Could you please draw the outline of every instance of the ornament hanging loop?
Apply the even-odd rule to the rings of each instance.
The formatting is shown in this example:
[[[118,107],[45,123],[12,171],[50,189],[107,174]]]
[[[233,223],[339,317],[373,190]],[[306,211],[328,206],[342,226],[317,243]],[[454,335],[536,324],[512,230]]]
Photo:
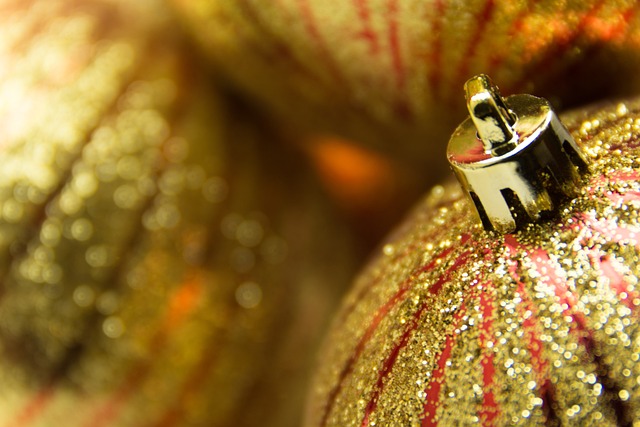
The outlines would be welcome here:
[[[545,215],[553,214],[563,198],[574,197],[578,194],[582,175],[589,170],[584,156],[572,136],[560,121],[547,100],[526,94],[502,98],[497,88],[486,75],[479,75],[469,80],[465,85],[467,105],[470,115],[453,133],[448,146],[448,159],[459,181],[472,200],[486,229],[506,233],[515,231],[518,227],[538,220]]]
[[[466,82],[465,89],[467,107],[480,139],[483,143],[485,151],[494,155],[504,154],[514,147],[517,141],[517,137],[514,127],[516,119],[506,106],[498,90],[487,75],[479,75]]]

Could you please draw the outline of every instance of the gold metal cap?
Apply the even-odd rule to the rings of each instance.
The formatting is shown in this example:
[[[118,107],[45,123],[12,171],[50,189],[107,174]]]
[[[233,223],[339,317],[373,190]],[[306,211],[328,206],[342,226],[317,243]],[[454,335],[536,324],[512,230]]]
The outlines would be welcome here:
[[[470,115],[453,133],[448,146],[448,159],[461,185],[470,196],[486,229],[507,233],[515,231],[519,226],[538,220],[544,212],[552,212],[562,198],[575,196],[580,182],[580,175],[588,171],[587,162],[574,140],[545,99],[523,94],[502,98],[497,88],[487,75],[478,75],[465,83],[467,105]]]

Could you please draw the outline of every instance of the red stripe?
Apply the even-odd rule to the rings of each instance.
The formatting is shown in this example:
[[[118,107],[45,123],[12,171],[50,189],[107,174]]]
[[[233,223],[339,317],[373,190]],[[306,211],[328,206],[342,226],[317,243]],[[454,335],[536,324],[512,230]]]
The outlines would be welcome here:
[[[461,266],[465,265],[471,256],[476,253],[472,250],[468,250],[470,251],[463,252],[445,272],[438,279],[433,285],[429,287],[429,292],[435,295],[439,293],[443,285],[449,281],[450,281],[451,277]]]
[[[388,31],[389,51],[391,58],[392,65],[395,78],[395,84],[398,98],[395,107],[395,111],[398,117],[407,120],[411,119],[411,110],[406,97],[406,71],[404,65],[400,46],[398,20],[397,21],[398,7],[397,0],[389,0],[387,13],[388,25]]]
[[[365,411],[365,415],[361,423],[362,427],[368,425],[370,414],[376,410],[378,399],[384,388],[384,382],[391,371],[400,352],[406,345],[412,333],[417,329],[419,320],[423,315],[431,306],[430,304],[422,303],[421,307],[412,317],[411,321],[399,341],[394,347],[389,355],[383,364],[382,368],[379,372],[376,384],[367,404]],[[457,258],[453,265],[449,267],[443,275],[448,281],[451,277],[451,273],[464,264],[469,257],[465,253]],[[440,283],[436,291],[432,285],[429,289],[432,294],[436,295],[441,288],[444,281],[440,280],[436,283]]]
[[[627,182],[634,183],[640,180],[640,172],[634,169],[635,170],[618,170],[606,175],[600,175],[591,179],[591,183],[595,184],[597,186],[605,186],[611,183],[623,183]],[[590,191],[591,195],[595,194],[595,188]],[[621,146],[617,146],[616,149],[623,147]],[[623,119],[622,121],[627,119]]]
[[[589,33],[595,35],[600,43],[610,43],[613,41],[619,42],[623,40],[627,34],[630,22],[637,12],[637,5],[627,8],[625,11],[615,15],[621,19],[615,25],[608,25],[602,21],[593,17],[587,20],[586,26]]]
[[[597,219],[593,213],[583,213],[578,217],[584,221],[584,227],[588,230],[600,234],[608,241],[624,245],[629,245],[630,242],[636,242],[635,248],[640,250],[640,228],[632,225],[622,225],[617,222],[617,220]]]
[[[361,288],[356,298],[353,298],[353,302],[340,311],[337,324],[342,324],[353,311],[359,302],[366,297],[367,294],[378,285],[382,275],[378,275],[374,280],[372,284]],[[391,264],[395,263],[398,259],[402,258],[427,242],[432,242],[437,240],[437,233],[416,241],[407,247],[403,253],[398,254],[391,262]],[[433,258],[431,262],[412,273],[410,277],[414,277],[415,275],[432,269],[440,259],[442,259],[454,250],[454,248],[450,247],[441,252]],[[460,245],[466,244],[469,240],[471,236],[469,233],[465,233],[461,236]],[[468,213],[465,212],[460,215],[460,218]],[[452,221],[456,220],[455,216]]]
[[[368,0],[353,0],[355,6],[363,29],[358,35],[367,41],[369,45],[369,51],[370,55],[374,56],[380,51],[380,45],[376,33],[371,26],[370,11],[368,5]]]
[[[342,388],[347,377],[353,370],[355,363],[363,352],[364,348],[369,341],[381,322],[387,315],[402,299],[417,276],[423,272],[432,270],[441,260],[449,255],[455,249],[452,247],[446,249],[437,255],[427,264],[414,271],[400,286],[398,290],[389,301],[388,301],[377,310],[370,324],[356,346],[353,353],[348,359],[339,376],[335,387],[329,392],[320,425],[325,426],[335,403],[337,397]],[[466,244],[470,239],[471,235],[465,232],[460,241],[460,245]],[[444,273],[447,275],[457,267],[456,262]]]
[[[545,414],[547,423],[555,417],[553,414],[553,404],[556,400],[555,395],[555,387],[550,380],[548,372],[548,362],[543,355],[543,351],[544,345],[539,336],[539,323],[534,320],[538,318],[537,309],[530,297],[529,292],[534,290],[527,289],[520,276],[517,270],[517,263],[513,258],[519,249],[525,251],[525,247],[518,242],[512,235],[508,242],[506,242],[507,249],[512,258],[510,261],[508,269],[512,278],[518,283],[518,292],[521,299],[521,303],[517,305],[517,309],[523,320],[523,330],[527,336],[528,340],[528,347],[531,357],[531,363],[535,376],[538,387],[538,396],[543,400],[543,404],[542,408]],[[530,312],[529,316],[524,315],[528,309]]]
[[[271,52],[267,52],[263,45],[258,45],[255,40],[251,40],[245,36],[244,43],[268,64],[273,64],[275,60],[279,60],[289,65],[293,72],[297,72],[315,81],[319,80],[313,72],[297,59],[287,43],[282,40],[278,34],[274,32],[264,20],[256,8],[253,2],[245,0],[238,1],[239,9],[250,22],[250,25],[256,29],[259,33],[269,39],[272,47]],[[238,35],[243,33],[238,31]]]
[[[566,279],[557,274],[565,272],[560,266],[550,258],[549,253],[542,249],[535,249],[530,252],[530,258],[535,269],[541,274],[537,281],[548,286],[552,289],[560,304],[567,307],[562,311],[573,320],[567,326],[578,335],[580,342],[590,353],[594,346],[593,331],[589,330],[586,316],[576,308],[578,301],[576,294],[568,288]],[[640,234],[637,228],[619,225],[616,221],[599,220],[588,214],[583,214],[579,217],[583,223],[572,226],[577,229],[601,234],[607,241],[622,244],[626,241],[631,240],[637,241]],[[612,260],[608,258],[607,254],[596,249],[589,251],[588,255],[592,265],[600,269],[603,275],[609,278],[612,289],[621,293],[628,290],[623,276],[615,270]],[[627,179],[632,180],[636,176],[634,172],[628,174],[622,171],[612,175],[612,180],[618,181]],[[522,247],[514,238],[515,245],[513,248]],[[631,302],[623,299],[623,303]],[[634,294],[630,299],[636,298]],[[581,237],[580,241],[587,237]],[[593,181],[597,182],[598,178]],[[592,194],[596,191],[592,190]]]
[[[534,320],[538,314],[535,306],[529,295],[529,291],[525,286],[517,270],[517,262],[512,259],[509,262],[508,270],[512,278],[518,285],[517,291],[521,299],[521,303],[516,305],[519,314],[523,319],[523,329],[528,336],[528,342],[532,344],[528,349],[531,355],[531,362],[534,369],[540,378],[546,377],[547,362],[542,356],[542,352],[543,344],[538,335],[537,324]],[[513,245],[513,241],[507,246],[510,256],[516,255],[514,249],[521,245],[516,241],[516,246]],[[527,311],[531,312],[527,317],[526,313]]]
[[[531,356],[531,363],[539,381],[546,379],[548,363],[543,357],[542,348],[543,350],[543,343],[540,339],[537,323],[533,320],[537,317],[537,311],[529,295],[529,291],[525,289],[524,283],[519,282],[518,290],[522,303],[517,305],[520,316],[524,318],[523,323],[523,329],[527,335],[529,344],[528,349]],[[525,316],[526,310],[532,314]],[[518,276],[515,280],[519,280]]]
[[[598,251],[591,251],[589,256],[593,265],[599,269],[603,276],[607,278],[609,282],[609,286],[618,296],[623,304],[632,310],[637,310],[637,308],[632,301],[635,299],[640,298],[640,294],[627,284],[624,278],[624,275],[618,272],[616,266],[619,268],[621,266],[615,260],[610,258],[609,255],[604,252]]]
[[[514,37],[522,33],[522,28],[526,18],[532,14],[531,10],[539,0],[530,0],[524,10],[523,10],[513,19],[512,24],[508,30],[506,40],[513,40]],[[505,59],[505,54],[510,51],[507,49],[496,49],[495,53],[491,57],[489,61],[487,74],[491,75],[495,74],[497,70],[502,64]]]
[[[566,309],[562,309],[565,314],[573,320],[568,325],[569,328],[575,331],[580,343],[590,352],[593,348],[593,342],[592,331],[588,330],[587,325],[587,321],[583,313],[577,310],[576,307],[578,301],[575,294],[567,287],[566,280],[558,275],[559,271],[547,252],[541,249],[536,249],[531,254],[531,260],[534,267],[541,275],[538,279],[538,283],[542,283],[550,287],[553,291],[561,305],[566,305]]]
[[[421,273],[428,272],[434,269],[443,259],[447,257],[456,249],[460,248],[465,245],[470,241],[471,237],[470,233],[466,233],[461,236],[459,244],[455,246],[452,246],[444,250],[437,255],[427,264],[419,268],[416,272],[412,273],[411,277]],[[459,259],[472,251],[467,251],[462,253],[454,263],[454,266],[450,267],[444,274],[445,275],[450,273],[452,269],[458,262]],[[432,286],[430,290],[434,295],[438,291],[434,291]]]
[[[426,400],[424,406],[424,410],[422,418],[422,427],[437,427],[437,422],[435,418],[437,409],[440,403],[440,394],[447,362],[451,357],[451,353],[454,345],[460,336],[453,333],[448,334],[437,362],[436,367],[432,372],[431,378],[428,385],[425,390]],[[463,303],[458,311],[454,314],[453,323],[451,328],[452,332],[459,328],[461,319],[466,312],[466,305]]]
[[[555,39],[555,44],[550,48],[542,59],[519,81],[515,83],[512,87],[513,92],[520,92],[525,85],[535,76],[539,82],[539,76],[550,73],[547,71],[553,69],[555,64],[571,49],[575,47],[575,42],[580,36],[584,34],[588,24],[600,11],[606,2],[606,0],[601,0],[594,5],[583,15],[578,24],[571,33],[563,37]]]
[[[578,341],[594,359],[593,360],[599,368],[595,373],[599,378],[598,381],[605,386],[605,393],[611,393],[611,390],[607,391],[606,380],[603,382],[602,374],[606,376],[606,372],[609,368],[603,362],[597,354],[596,347],[596,343],[593,337],[593,331],[588,328],[587,324],[587,320],[584,314],[576,309],[577,301],[575,294],[570,291],[566,285],[566,281],[558,277],[553,270],[552,262],[544,251],[539,251],[533,259],[537,270],[542,273],[542,281],[552,286],[559,300],[560,304],[564,304],[567,308],[563,310],[563,314],[570,317],[572,321],[567,323],[571,335],[578,336]],[[548,401],[555,400],[553,396],[553,389],[543,398]],[[554,411],[550,403],[547,407],[548,412]]]
[[[637,4],[631,7],[625,11],[622,15],[622,21],[619,25],[614,31],[614,38],[621,39],[626,38],[630,32],[628,32],[630,25],[631,21],[635,18],[640,10]]]
[[[492,18],[495,10],[495,0],[487,0],[484,5],[484,7],[477,18],[478,25],[470,38],[465,52],[462,57],[457,74],[456,82],[466,81],[468,77],[470,63],[475,57],[477,53],[477,49],[482,43],[483,37]]]
[[[531,363],[534,373],[534,377],[538,386],[538,396],[543,399],[543,409],[548,420],[552,405],[555,398],[555,387],[549,378],[548,369],[548,362],[543,356],[543,347],[544,345],[539,336],[539,325],[535,320],[538,314],[536,308],[531,299],[529,293],[516,270],[516,263],[512,261],[509,269],[513,278],[518,284],[518,292],[521,299],[521,303],[517,305],[518,312],[523,319],[522,327],[527,339],[527,348],[531,356]],[[525,316],[526,311],[530,312],[529,316]]]
[[[483,288],[484,291],[480,293],[480,308],[483,316],[481,326],[481,330],[479,344],[484,353],[481,362],[484,383],[483,392],[483,404],[478,413],[479,417],[482,421],[484,426],[494,426],[497,415],[498,417],[499,407],[495,400],[493,389],[495,379],[494,350],[487,345],[492,339],[492,332],[494,313],[494,301],[486,284]]]
[[[361,423],[361,427],[365,427],[369,425],[369,418],[371,414],[377,407],[378,399],[384,387],[384,383],[396,362],[401,350],[405,347],[408,342],[409,338],[418,326],[418,320],[424,312],[426,306],[423,306],[412,319],[410,324],[394,347],[382,366],[382,367],[378,373],[378,377],[371,396],[365,409],[365,415]]]
[[[27,425],[35,421],[35,418],[41,414],[50,402],[55,394],[55,389],[53,383],[46,386],[36,394],[16,417],[13,421],[7,425],[11,427],[19,427]]]
[[[306,31],[315,45],[320,55],[323,59],[325,64],[329,70],[336,82],[342,86],[345,86],[345,79],[330,52],[327,46],[326,42],[319,29],[309,0],[298,0],[298,4],[300,8],[301,15],[303,19]]]
[[[606,192],[605,195],[607,198],[617,205],[627,204],[635,202],[640,202],[640,191],[625,191],[624,189],[622,193],[616,192]]]
[[[87,427],[99,427],[106,426],[113,422],[121,410],[123,405],[147,375],[150,370],[150,365],[142,365],[133,370],[127,377],[124,383],[112,397],[103,405],[94,412],[84,425]]]
[[[441,80],[442,54],[442,29],[445,18],[446,4],[445,0],[434,0],[433,10],[431,12],[432,15],[431,30],[432,43],[429,58],[430,67],[429,80],[434,99],[438,97]]]
[[[328,417],[332,410],[337,396],[341,390],[346,377],[351,373],[356,362],[373,334],[377,329],[380,323],[386,316],[391,309],[399,303],[408,290],[408,281],[406,281],[391,299],[381,307],[378,310],[369,326],[357,344],[354,351],[347,361],[338,378],[337,385],[332,389],[327,398],[327,403],[324,410],[320,425],[325,426],[328,420]]]

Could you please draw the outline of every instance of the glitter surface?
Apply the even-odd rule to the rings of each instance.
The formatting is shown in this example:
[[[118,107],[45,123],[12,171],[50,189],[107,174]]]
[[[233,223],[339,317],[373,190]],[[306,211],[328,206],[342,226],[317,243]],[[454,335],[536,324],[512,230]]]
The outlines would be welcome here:
[[[51,1],[0,3],[0,94],[0,277],[0,382],[0,424],[19,426],[168,426],[296,425],[307,366],[327,313],[352,269],[348,232],[342,232],[316,184],[294,153],[277,145],[275,136],[252,111],[214,86],[193,57],[158,1]],[[328,230],[340,236],[334,243],[315,239]]]
[[[457,184],[436,187],[391,237],[362,274],[345,300],[327,339],[309,404],[306,426],[384,426],[523,425],[631,425],[640,418],[640,334],[637,321],[640,303],[640,162],[639,157],[640,101],[633,100],[565,114],[562,119],[591,160],[591,173],[586,177],[579,197],[560,206],[556,217],[506,236],[484,231]]]

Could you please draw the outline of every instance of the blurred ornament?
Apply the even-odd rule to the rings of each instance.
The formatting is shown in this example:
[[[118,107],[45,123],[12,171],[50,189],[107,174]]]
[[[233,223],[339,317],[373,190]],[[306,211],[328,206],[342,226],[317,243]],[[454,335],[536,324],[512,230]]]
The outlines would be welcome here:
[[[0,165],[0,380],[0,423],[21,426],[158,426],[297,425],[309,359],[326,316],[352,268],[348,233],[342,229],[300,159],[271,140],[276,138],[253,112],[212,84],[171,27],[163,8],[154,1],[51,1],[28,4],[8,2],[0,19],[0,74],[0,119],[3,161]]]
[[[576,2],[557,0],[528,1],[496,0],[357,0],[339,3],[322,0],[283,0],[268,2],[256,0],[221,1],[207,0],[171,0],[184,19],[186,26],[221,72],[273,111],[288,127],[339,135],[400,158],[432,179],[439,179],[447,166],[433,159],[443,154],[449,132],[465,115],[458,101],[459,86],[472,74],[486,71],[500,81],[505,94],[525,91],[545,96],[555,95],[552,101],[565,105],[640,91],[640,45],[638,3],[632,0],[592,0]]]
[[[637,317],[640,312],[640,256],[640,99],[591,107],[564,115],[562,119],[589,163],[590,174],[585,176],[574,199],[560,198],[552,216],[537,222],[520,221],[520,231],[510,235],[485,230],[473,210],[473,204],[454,183],[436,187],[395,232],[358,279],[339,312],[321,355],[319,369],[308,403],[306,426],[441,425],[630,425],[640,418],[640,332]],[[514,185],[514,181],[498,180],[495,187]],[[516,160],[506,151],[503,164]],[[514,120],[530,120],[520,115]],[[522,214],[512,207],[511,214]]]

